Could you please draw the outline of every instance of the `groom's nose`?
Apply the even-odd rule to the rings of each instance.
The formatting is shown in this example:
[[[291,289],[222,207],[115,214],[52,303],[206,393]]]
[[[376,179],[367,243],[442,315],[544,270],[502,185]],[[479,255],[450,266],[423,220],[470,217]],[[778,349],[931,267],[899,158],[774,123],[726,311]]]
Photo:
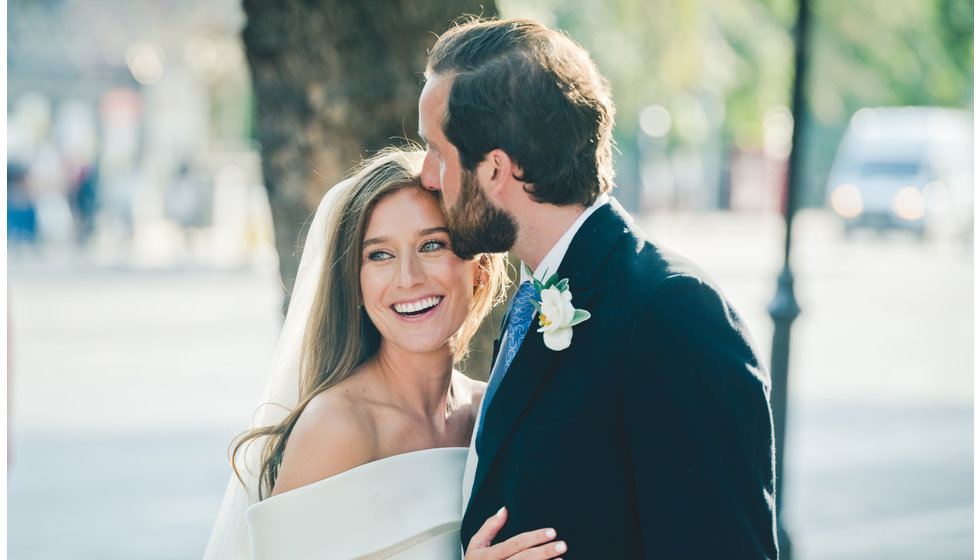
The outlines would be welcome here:
[[[439,173],[438,164],[431,153],[427,151],[423,161],[423,164],[420,176],[420,182],[425,189],[436,191],[441,190],[441,186],[439,183]]]

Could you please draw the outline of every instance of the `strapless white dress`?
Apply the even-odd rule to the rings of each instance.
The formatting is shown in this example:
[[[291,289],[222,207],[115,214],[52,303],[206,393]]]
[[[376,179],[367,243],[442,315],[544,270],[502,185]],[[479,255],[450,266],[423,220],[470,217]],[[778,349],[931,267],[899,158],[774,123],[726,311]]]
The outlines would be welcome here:
[[[246,513],[254,560],[339,560],[343,559],[458,560],[462,557],[459,533],[462,509],[461,483],[467,452],[467,448],[436,448],[406,453],[368,463],[323,480],[267,499],[251,506]]]

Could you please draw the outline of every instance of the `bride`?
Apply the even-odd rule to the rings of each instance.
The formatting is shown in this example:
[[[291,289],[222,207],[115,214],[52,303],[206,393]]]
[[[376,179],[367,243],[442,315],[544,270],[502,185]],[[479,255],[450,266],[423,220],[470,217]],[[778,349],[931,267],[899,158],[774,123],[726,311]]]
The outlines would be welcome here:
[[[483,255],[464,261],[454,254],[436,194],[422,188],[418,180],[423,153],[391,150],[367,161],[354,176],[327,193],[311,226],[264,402],[281,405],[261,407],[251,429],[232,444],[233,475],[204,558],[209,559],[385,558],[447,560],[460,558],[461,481],[466,455],[484,386],[453,369],[486,313],[501,294],[504,276],[501,256]],[[491,546],[493,538],[506,521],[507,511],[502,507],[469,542],[464,559],[549,559],[567,549],[550,528],[529,532]]]

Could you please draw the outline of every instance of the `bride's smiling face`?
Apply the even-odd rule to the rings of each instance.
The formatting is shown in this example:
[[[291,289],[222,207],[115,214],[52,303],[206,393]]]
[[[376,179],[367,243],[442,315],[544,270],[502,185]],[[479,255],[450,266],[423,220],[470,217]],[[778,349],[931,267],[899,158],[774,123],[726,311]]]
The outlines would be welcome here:
[[[478,273],[477,262],[460,259],[452,252],[445,219],[433,194],[420,188],[410,187],[400,190],[380,200],[374,208],[368,221],[362,247],[360,281],[365,310],[382,336],[382,345],[391,344],[412,352],[450,351],[447,342],[461,327],[473,303],[474,283]]]

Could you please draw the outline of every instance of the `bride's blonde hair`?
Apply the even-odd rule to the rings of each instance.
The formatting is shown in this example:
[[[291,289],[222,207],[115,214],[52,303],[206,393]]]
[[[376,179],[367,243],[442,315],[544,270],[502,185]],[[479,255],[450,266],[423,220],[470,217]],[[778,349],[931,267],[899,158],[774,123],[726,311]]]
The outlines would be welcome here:
[[[364,235],[371,213],[380,200],[405,188],[423,189],[419,180],[424,152],[389,149],[367,160],[356,170],[350,185],[331,208],[325,227],[333,236],[328,235],[322,270],[304,336],[299,381],[299,400],[295,408],[278,424],[251,429],[239,435],[230,446],[232,466],[241,481],[236,459],[244,448],[264,437],[258,493],[260,499],[274,487],[282,455],[293,426],[312,398],[353,374],[356,368],[377,352],[382,337],[364,310],[360,286],[361,253]],[[493,305],[502,299],[506,280],[502,255],[483,254],[476,257],[484,279],[475,289],[473,305],[460,328],[451,341],[455,362],[464,359],[468,343]]]

